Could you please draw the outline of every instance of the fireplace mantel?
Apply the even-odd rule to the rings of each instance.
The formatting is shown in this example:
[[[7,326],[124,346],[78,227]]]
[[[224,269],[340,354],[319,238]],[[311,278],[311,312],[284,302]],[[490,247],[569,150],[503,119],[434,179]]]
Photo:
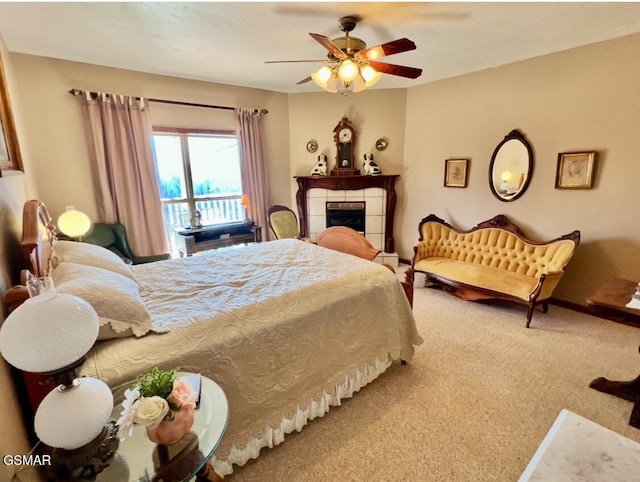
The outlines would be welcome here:
[[[294,176],[298,184],[296,199],[299,217],[301,237],[307,237],[309,233],[307,207],[307,193],[309,189],[317,188],[331,190],[357,190],[369,188],[383,188],[386,192],[386,206],[384,240],[384,251],[390,253],[394,252],[394,243],[393,230],[396,199],[395,183],[399,175],[380,175],[376,176],[362,175],[360,176]]]

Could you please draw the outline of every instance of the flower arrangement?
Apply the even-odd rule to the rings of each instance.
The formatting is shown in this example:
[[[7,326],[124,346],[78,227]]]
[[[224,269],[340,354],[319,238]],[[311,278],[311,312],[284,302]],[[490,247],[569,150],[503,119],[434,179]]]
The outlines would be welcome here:
[[[134,424],[143,425],[148,431],[157,429],[161,422],[169,422],[174,420],[179,412],[186,411],[193,413],[195,409],[197,394],[189,383],[184,380],[176,378],[177,370],[161,370],[156,367],[149,372],[139,377],[136,386],[125,391],[125,398],[122,403],[123,410],[117,422],[119,429],[120,438],[131,436]]]

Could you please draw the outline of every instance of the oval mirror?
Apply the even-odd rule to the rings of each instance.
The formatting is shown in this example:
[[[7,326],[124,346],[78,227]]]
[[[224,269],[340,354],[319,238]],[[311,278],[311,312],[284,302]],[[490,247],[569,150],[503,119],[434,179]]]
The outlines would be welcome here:
[[[530,145],[522,134],[517,130],[512,130],[496,148],[493,153],[489,169],[489,183],[492,193],[500,200],[504,202],[513,201],[521,196],[526,190],[530,182],[534,166],[532,149]]]

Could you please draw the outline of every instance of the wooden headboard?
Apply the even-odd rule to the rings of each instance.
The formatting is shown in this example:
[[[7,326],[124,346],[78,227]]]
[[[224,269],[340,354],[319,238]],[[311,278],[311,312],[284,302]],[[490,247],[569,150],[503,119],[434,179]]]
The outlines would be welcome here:
[[[24,203],[23,214],[23,226],[21,246],[24,257],[28,264],[28,271],[31,276],[39,277],[43,277],[48,275],[49,264],[52,251],[52,243],[56,236],[56,228],[44,204],[37,200],[30,200]]]
[[[32,277],[43,277],[48,275],[50,258],[51,257],[53,241],[56,236],[56,228],[44,204],[37,200],[30,200],[25,202],[23,209],[21,250],[27,266],[21,273],[21,285],[14,286],[7,291],[4,297],[10,312],[27,299],[29,295],[26,286],[27,280]]]

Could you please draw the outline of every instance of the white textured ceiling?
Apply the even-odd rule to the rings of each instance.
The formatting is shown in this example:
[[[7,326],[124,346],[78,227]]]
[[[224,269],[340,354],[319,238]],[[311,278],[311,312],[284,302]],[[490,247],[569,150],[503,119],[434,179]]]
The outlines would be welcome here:
[[[327,51],[307,34],[318,33],[333,38],[343,35],[338,29],[337,18],[355,13],[363,18],[351,35],[362,38],[369,47],[403,37],[413,40],[418,49],[385,58],[387,62],[423,68],[423,75],[414,81],[385,74],[375,88],[407,87],[634,33],[640,31],[640,3],[550,3],[444,3],[244,3],[240,2],[198,3],[0,3],[0,35],[10,51],[192,79],[292,93],[319,90],[312,82],[301,86],[295,84],[319,67],[313,63],[265,64],[268,60],[324,59]]]

